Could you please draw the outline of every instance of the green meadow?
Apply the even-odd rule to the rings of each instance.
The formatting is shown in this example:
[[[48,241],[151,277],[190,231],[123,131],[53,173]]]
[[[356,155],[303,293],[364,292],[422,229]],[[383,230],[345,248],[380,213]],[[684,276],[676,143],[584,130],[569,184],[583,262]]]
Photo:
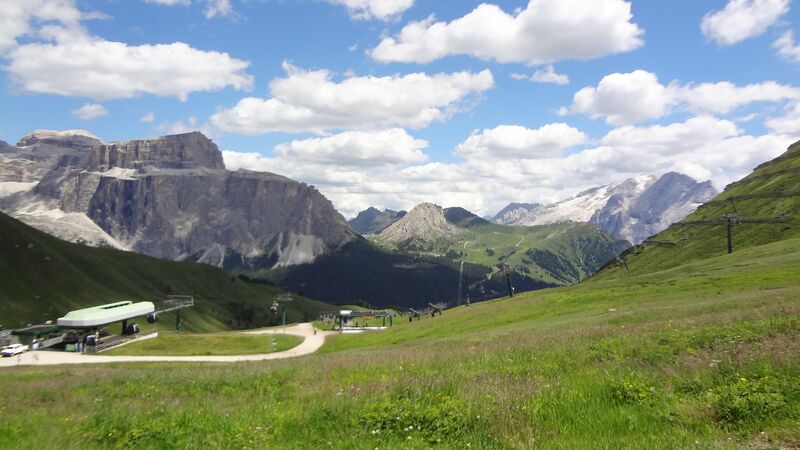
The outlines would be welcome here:
[[[58,367],[21,367],[3,370],[4,389],[0,393],[0,446],[19,448],[485,448],[792,448],[800,445],[800,282],[800,239],[790,239],[680,266],[621,279],[598,279],[571,287],[546,290],[450,310],[443,315],[409,323],[400,320],[388,331],[331,337],[320,353],[292,360],[229,364],[122,364]]]
[[[232,332],[224,333],[178,333],[161,331],[157,338],[136,342],[100,353],[104,356],[127,355],[191,356],[263,354],[287,350],[297,346],[302,342],[303,338],[297,336],[277,333],[271,334],[245,334]]]

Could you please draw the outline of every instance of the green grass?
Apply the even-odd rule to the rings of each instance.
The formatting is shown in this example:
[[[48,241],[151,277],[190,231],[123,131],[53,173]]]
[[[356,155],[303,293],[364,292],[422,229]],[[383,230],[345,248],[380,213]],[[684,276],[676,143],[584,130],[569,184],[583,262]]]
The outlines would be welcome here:
[[[219,355],[234,355],[263,354],[287,350],[297,346],[303,341],[302,337],[277,333],[258,335],[235,333],[214,333],[204,334],[160,332],[157,338],[133,343],[101,353],[102,356],[125,355],[192,356]]]
[[[0,435],[17,448],[81,447],[86,448],[452,448],[661,448],[792,448],[800,444],[800,265],[800,240],[796,239],[742,250],[749,262],[746,266],[727,255],[621,280],[603,280],[521,295],[513,299],[475,304],[410,324],[400,321],[389,331],[333,337],[318,355],[266,363],[210,364],[123,364],[92,367],[22,367],[3,370],[4,388],[0,393]]]
[[[249,283],[224,271],[207,265],[167,261],[128,252],[87,247],[59,240],[0,213],[0,294],[0,325],[9,328],[56,319],[71,310],[121,300],[151,300],[157,303],[168,294],[195,295],[196,306],[182,312],[183,326],[185,331],[216,331],[278,324],[280,319],[269,311],[272,301],[285,291],[274,286],[258,283]],[[287,320],[293,322],[314,320],[319,311],[335,309],[332,305],[293,296],[294,301],[288,303]],[[160,322],[164,329],[174,328],[174,313],[163,315]]]

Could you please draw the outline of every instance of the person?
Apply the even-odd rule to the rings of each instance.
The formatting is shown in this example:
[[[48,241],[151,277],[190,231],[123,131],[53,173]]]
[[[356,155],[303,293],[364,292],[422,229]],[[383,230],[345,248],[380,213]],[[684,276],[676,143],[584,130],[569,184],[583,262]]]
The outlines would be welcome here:
[[[317,330],[315,327],[313,330],[314,335],[317,335]]]

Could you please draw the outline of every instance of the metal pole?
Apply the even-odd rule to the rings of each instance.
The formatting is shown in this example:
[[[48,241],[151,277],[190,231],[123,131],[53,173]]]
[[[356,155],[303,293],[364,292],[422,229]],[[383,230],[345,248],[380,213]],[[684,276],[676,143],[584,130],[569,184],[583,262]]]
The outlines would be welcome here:
[[[730,255],[733,251],[733,246],[732,231],[733,223],[731,218],[727,218],[727,236],[728,252]]]
[[[509,294],[509,297],[513,297],[513,292],[511,280],[509,271],[506,271],[507,285],[508,290]]]
[[[176,312],[176,332],[180,332],[181,330],[181,324],[180,309],[177,309]]]

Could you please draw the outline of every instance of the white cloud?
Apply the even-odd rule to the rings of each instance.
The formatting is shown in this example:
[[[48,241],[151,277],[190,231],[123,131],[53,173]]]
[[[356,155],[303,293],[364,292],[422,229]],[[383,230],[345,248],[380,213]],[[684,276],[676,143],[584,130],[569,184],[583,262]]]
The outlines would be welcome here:
[[[191,92],[219,90],[228,87],[239,89],[251,89],[253,78],[244,72],[250,63],[230,57],[227,53],[197,50],[184,43],[131,46],[125,43],[108,41],[89,34],[79,21],[102,16],[95,13],[81,13],[72,0],[7,0],[0,9],[0,52],[8,62],[1,68],[9,73],[11,81],[17,89],[27,92],[86,97],[98,100],[133,97],[142,94],[176,97],[184,101]],[[30,41],[21,44],[16,40],[22,36],[30,37]]]
[[[415,0],[328,0],[331,4],[346,6],[352,18],[362,20],[375,19],[387,21],[395,18],[413,6]]]
[[[381,159],[348,161],[337,150],[329,151],[330,145],[311,146],[311,150],[285,153],[270,157],[254,153],[224,152],[227,166],[275,172],[315,185],[348,217],[369,206],[397,209],[408,209],[423,201],[433,201],[443,206],[462,206],[482,215],[492,214],[511,201],[529,201],[548,202],[565,198],[587,188],[619,181],[645,173],[661,174],[671,170],[683,172],[699,180],[712,179],[718,188],[744,175],[757,165],[782,153],[796,138],[783,135],[752,136],[744,134],[733,122],[706,116],[698,116],[679,123],[641,127],[626,126],[613,130],[599,140],[597,146],[581,151],[564,153],[564,149],[586,142],[586,136],[578,130],[563,124],[551,124],[535,129],[506,125],[472,134],[453,150],[465,159],[452,163],[415,161],[411,158],[394,158],[399,163],[386,167]]]
[[[660,84],[655,74],[640,69],[630,73],[613,73],[603,77],[597,87],[586,87],[578,91],[573,98],[573,104],[566,112],[586,114],[592,117],[605,117],[608,123],[617,125],[633,123],[664,116],[675,102],[674,96],[668,87]]]
[[[741,86],[725,81],[713,83],[688,84],[682,85],[675,81],[667,85],[661,84],[655,74],[642,70],[637,70],[629,73],[616,73],[605,76],[596,87],[586,87],[576,92],[571,107],[560,110],[561,114],[576,113],[605,118],[608,123],[614,125],[626,125],[663,117],[679,108],[697,113],[710,112],[720,114],[726,114],[738,108],[757,102],[778,102],[800,98],[800,88],[780,84],[770,81]]]
[[[210,124],[221,131],[255,135],[278,131],[289,132],[310,132],[322,134],[327,130],[347,128],[354,129],[376,129],[396,126],[422,128],[434,121],[444,121],[461,108],[466,97],[489,90],[495,84],[489,69],[478,73],[464,72],[430,75],[419,73],[381,77],[369,76],[347,78],[339,82],[333,81],[331,73],[326,70],[306,71],[285,62],[286,77],[273,80],[270,84],[271,98],[246,97],[232,108],[218,110],[210,119]]]
[[[76,109],[71,111],[72,115],[73,115],[83,120],[92,120],[97,118],[106,116],[109,114],[107,110],[103,105],[99,104],[87,103]]]
[[[151,112],[146,113],[145,115],[140,118],[140,122],[145,123],[153,123],[156,117],[155,113],[151,111]]]
[[[158,130],[166,134],[172,135],[173,134],[182,134],[199,130],[197,118],[192,116],[185,121],[180,120],[173,122],[165,122],[158,125]]]
[[[632,22],[631,5],[624,0],[531,0],[526,8],[507,14],[498,5],[483,3],[466,15],[451,22],[436,22],[433,16],[425,20],[408,24],[395,37],[386,37],[370,54],[375,60],[383,62],[406,62],[427,63],[446,56],[463,54],[504,63],[516,62],[538,64],[567,59],[587,60],[611,54],[626,52],[641,47],[643,30]]]
[[[180,5],[187,5],[191,4],[191,0],[145,0],[146,3],[149,3],[165,5],[169,6]]]
[[[536,70],[533,75],[529,76],[524,74],[512,73],[511,78],[518,80],[526,80],[539,83],[548,83],[560,85],[567,85],[570,81],[568,75],[556,73],[554,68],[552,65],[548,65],[541,69]]]
[[[31,34],[35,31],[34,25],[51,22],[61,23],[66,26],[76,27],[81,19],[86,17],[75,6],[73,0],[3,0],[2,8],[0,8],[0,55],[15,46],[19,37]]]
[[[9,62],[5,68],[10,74],[12,80],[22,91],[70,96],[79,96],[102,100],[134,97],[141,94],[151,94],[159,96],[173,96],[185,101],[191,92],[220,90],[229,86],[239,90],[251,89],[253,78],[244,72],[250,63],[230,57],[227,53],[197,50],[184,43],[132,46],[124,43],[108,41],[87,34],[81,30],[77,32],[60,28],[44,30],[51,35],[53,42],[25,44],[10,50],[8,58]]]
[[[208,0],[208,2],[204,14],[207,19],[210,19],[216,17],[226,17],[235,16],[236,14],[231,4],[230,0]]]
[[[323,138],[315,138],[293,141],[287,144],[278,145],[275,149],[275,153],[282,157],[306,162],[347,166],[370,166],[396,164],[416,163],[425,161],[428,157],[421,151],[429,144],[425,141],[413,138],[401,127],[373,132],[350,131]]]
[[[455,154],[468,158],[484,157],[489,159],[494,158],[511,158],[530,159],[551,158],[561,156],[565,150],[586,142],[588,138],[583,132],[564,123],[546,124],[538,129],[529,129],[521,126],[511,125],[501,125],[493,129],[485,129],[481,131],[476,131],[456,148]]]
[[[787,107],[784,115],[780,117],[775,117],[767,120],[766,124],[770,130],[776,133],[791,135],[800,140],[800,101]]]
[[[789,60],[800,63],[800,44],[795,43],[793,31],[789,30],[784,33],[775,41],[773,45],[778,51],[779,55]]]
[[[722,46],[728,46],[759,35],[766,31],[776,20],[789,11],[789,0],[730,0],[722,10],[707,14],[702,20],[701,29],[705,36]]]

